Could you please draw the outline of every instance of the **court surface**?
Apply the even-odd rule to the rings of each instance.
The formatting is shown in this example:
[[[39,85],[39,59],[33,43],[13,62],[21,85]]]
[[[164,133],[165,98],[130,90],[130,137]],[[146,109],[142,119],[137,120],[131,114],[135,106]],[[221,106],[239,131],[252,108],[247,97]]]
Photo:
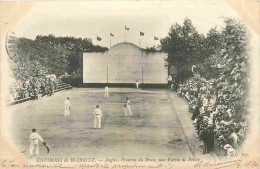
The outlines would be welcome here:
[[[213,155],[201,155],[200,143],[198,140],[190,118],[191,114],[188,111],[188,105],[185,100],[179,97],[173,92],[162,89],[145,89],[145,90],[129,88],[110,88],[110,94],[109,98],[104,98],[104,89],[74,88],[71,90],[60,92],[51,97],[45,97],[40,100],[27,102],[20,104],[8,107],[12,115],[12,121],[7,125],[15,144],[20,152],[24,153],[25,157],[29,157],[29,137],[32,128],[36,128],[39,133],[50,147],[50,153],[46,154],[46,148],[40,143],[40,153],[39,157],[93,157],[101,159],[108,157],[131,158],[145,157],[154,158],[197,157],[202,158]],[[98,103],[103,113],[102,129],[93,129],[93,123],[94,117],[93,110]],[[130,100],[133,117],[124,117],[124,104],[127,96]],[[68,117],[64,118],[64,102],[66,97],[70,97],[71,113]]]

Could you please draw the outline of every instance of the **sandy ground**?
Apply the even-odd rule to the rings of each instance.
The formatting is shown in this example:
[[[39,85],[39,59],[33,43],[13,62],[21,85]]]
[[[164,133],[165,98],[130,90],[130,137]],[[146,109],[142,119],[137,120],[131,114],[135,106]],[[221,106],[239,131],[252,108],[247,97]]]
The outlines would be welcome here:
[[[49,154],[46,154],[46,149],[40,143],[40,153],[39,157],[93,157],[102,159],[107,157],[132,158],[145,157],[154,158],[174,158],[178,157],[193,158],[215,158],[214,154],[202,155],[200,145],[190,119],[191,114],[188,111],[188,104],[174,93],[166,90],[154,89],[140,90],[142,89],[112,88],[109,99],[103,98],[104,94],[102,89],[74,88],[71,90],[60,92],[51,97],[45,97],[37,101],[31,101],[8,107],[12,115],[12,120],[8,125],[8,129],[19,151],[23,152],[26,157],[28,157],[29,137],[32,128],[36,128],[38,133],[42,136],[51,149]],[[99,104],[103,114],[103,125],[101,130],[93,129],[93,122],[94,118],[93,111],[96,104]],[[130,98],[133,117],[124,117],[124,105],[126,97]],[[70,97],[70,102],[72,111],[69,117],[64,118],[64,102],[66,97]]]

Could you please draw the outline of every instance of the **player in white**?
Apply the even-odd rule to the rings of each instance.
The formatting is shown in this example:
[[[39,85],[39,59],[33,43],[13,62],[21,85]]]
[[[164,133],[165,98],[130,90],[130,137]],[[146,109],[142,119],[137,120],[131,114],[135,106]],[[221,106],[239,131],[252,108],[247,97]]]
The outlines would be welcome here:
[[[140,82],[138,81],[136,81],[136,87],[138,90]]]
[[[29,148],[30,158],[33,156],[33,151],[35,147],[35,150],[36,152],[35,153],[37,157],[39,153],[39,144],[38,146],[39,139],[42,143],[43,141],[43,144],[46,144],[41,136],[37,133],[36,134],[36,129],[32,129],[32,133],[31,133],[29,138],[30,146]]]
[[[65,115],[64,113],[65,117],[69,115],[71,110],[70,106],[69,97],[67,97],[67,101],[66,99],[64,103],[65,107],[65,113],[64,111]]]
[[[102,116],[102,112],[99,108],[99,105],[96,105],[96,109],[95,107],[93,114],[94,113],[95,118],[94,119],[94,128],[97,129],[95,128],[101,129],[101,124]]]
[[[126,99],[125,112],[125,116],[128,116],[128,111],[129,113],[129,114],[132,118],[132,114],[130,106],[130,101],[128,97]]]
[[[109,95],[109,89],[107,85],[105,88],[105,93],[104,97],[107,97],[108,99]]]

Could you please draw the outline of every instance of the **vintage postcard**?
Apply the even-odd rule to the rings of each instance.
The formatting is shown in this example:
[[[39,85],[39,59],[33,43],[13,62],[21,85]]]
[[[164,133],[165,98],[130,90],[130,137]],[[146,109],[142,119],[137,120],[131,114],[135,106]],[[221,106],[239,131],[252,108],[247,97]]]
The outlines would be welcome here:
[[[119,1],[115,0],[101,1],[0,1],[1,60],[1,116],[0,169],[57,169],[61,168],[78,169],[100,168],[115,169],[175,169],[184,168],[213,169],[232,168],[260,169],[259,109],[259,0],[211,0]]]

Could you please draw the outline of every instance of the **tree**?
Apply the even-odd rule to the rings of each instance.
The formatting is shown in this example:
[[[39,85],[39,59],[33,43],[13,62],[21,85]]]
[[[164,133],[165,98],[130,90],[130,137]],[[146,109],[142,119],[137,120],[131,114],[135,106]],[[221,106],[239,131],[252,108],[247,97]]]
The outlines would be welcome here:
[[[204,52],[205,58],[205,59],[203,63],[204,70],[207,70],[203,72],[202,73],[203,77],[207,78],[205,79],[217,78],[220,76],[221,68],[225,66],[225,63],[223,58],[222,57],[222,53],[224,46],[223,39],[224,41],[222,32],[218,32],[216,28],[217,27],[210,29],[208,33],[207,32],[207,36],[205,39],[205,44],[204,42],[205,48]]]
[[[171,26],[170,30],[167,37],[161,40],[161,47],[162,51],[168,53],[168,57],[167,61],[169,66],[173,65],[177,67],[179,71],[178,76],[182,78],[185,78],[191,75],[191,66],[194,64],[200,63],[204,61],[205,57],[204,53],[205,49],[204,40],[205,39],[204,35],[198,33],[196,29],[192,24],[191,20],[187,18],[183,21],[183,26],[180,25],[176,23],[175,25]]]
[[[16,48],[17,53],[12,59],[12,60],[15,64],[14,66],[13,64],[14,69],[22,65],[26,65],[26,67],[33,67],[33,63],[36,63],[33,61],[38,61],[36,62],[42,66],[39,66],[43,69],[47,70],[48,73],[52,73],[58,75],[64,74],[68,65],[68,61],[67,60],[68,54],[66,50],[64,49],[65,48],[52,46],[51,44],[46,44],[29,39],[23,38],[17,38],[16,43],[17,50]],[[32,69],[30,68],[29,68],[28,71]],[[31,73],[26,72],[30,75]]]
[[[235,109],[235,118],[239,119],[246,114],[245,108],[247,107],[246,101],[247,91],[247,82],[248,64],[247,45],[246,30],[245,26],[237,20],[233,19],[225,19],[226,26],[223,31],[224,42],[224,46],[222,56],[226,64],[223,70],[222,75],[219,80],[220,82],[224,82],[228,84],[228,87],[224,88],[225,91],[230,91],[231,94],[229,99],[231,104]]]
[[[161,49],[154,47],[148,47],[145,49],[143,49],[147,52],[161,52]]]
[[[50,44],[53,46],[58,47],[56,48],[60,47],[64,48],[67,52],[68,57],[67,58],[69,64],[67,67],[66,71],[70,74],[77,72],[82,72],[82,70],[79,70],[80,66],[81,58],[83,52],[104,52],[108,50],[108,48],[99,46],[98,45],[96,46],[93,45],[91,39],[87,38],[81,39],[83,38],[65,37],[55,37],[55,36],[51,34],[52,35],[44,36],[38,35],[35,40],[36,42],[40,42],[46,44]]]

